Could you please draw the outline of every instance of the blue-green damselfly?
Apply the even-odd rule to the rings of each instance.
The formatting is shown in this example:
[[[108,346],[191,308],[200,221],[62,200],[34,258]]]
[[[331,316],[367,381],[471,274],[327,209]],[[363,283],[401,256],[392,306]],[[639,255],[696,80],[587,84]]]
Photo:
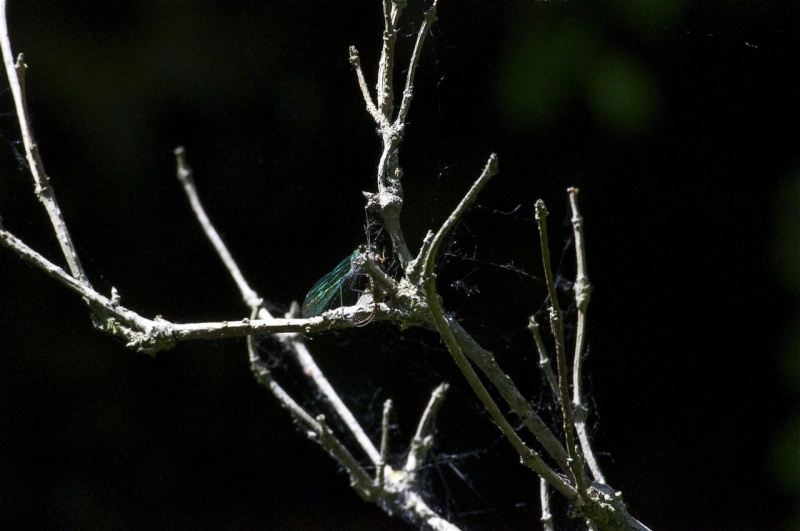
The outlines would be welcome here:
[[[352,285],[356,279],[367,275],[354,261],[367,251],[363,246],[354,251],[344,259],[332,270],[315,283],[306,296],[302,306],[302,314],[305,319],[317,316],[332,308],[337,303],[343,306],[343,299],[346,292],[354,289]]]

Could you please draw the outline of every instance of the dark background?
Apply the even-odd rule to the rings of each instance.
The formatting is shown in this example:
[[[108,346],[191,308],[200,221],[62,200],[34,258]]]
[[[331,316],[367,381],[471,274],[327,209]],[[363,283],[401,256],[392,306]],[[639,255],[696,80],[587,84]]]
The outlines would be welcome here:
[[[412,246],[441,222],[495,151],[502,171],[487,187],[455,237],[438,279],[445,301],[548,415],[533,347],[524,326],[529,314],[542,311],[545,294],[531,204],[540,197],[549,205],[554,257],[563,280],[573,274],[566,187],[580,186],[592,282],[587,389],[593,398],[596,446],[611,484],[624,493],[631,511],[654,529],[789,529],[798,480],[798,221],[800,166],[800,107],[796,82],[800,12],[788,3],[738,2],[535,3],[444,1],[423,57],[401,159],[405,170],[405,227]],[[206,208],[259,294],[283,310],[364,239],[363,190],[371,191],[380,147],[348,63],[348,45],[357,45],[372,86],[382,21],[378,2],[84,2],[11,2],[9,24],[14,51],[26,53],[29,105],[46,167],[91,280],[104,293],[116,286],[125,305],[147,316],[162,315],[175,323],[244,318],[238,294],[194,221],[174,175],[173,147],[186,146]],[[0,518],[5,529],[406,529],[351,492],[346,476],[301,433],[248,371],[243,339],[182,345],[152,360],[93,330],[81,299],[4,250],[0,252]],[[380,324],[356,331],[313,337],[309,343],[346,399],[377,434],[381,402],[391,396],[397,405],[393,446],[401,454],[431,389],[443,379],[454,385],[441,416],[429,485],[444,512],[467,529],[527,529],[538,525],[537,480],[523,469],[482,412],[435,337]],[[0,213],[5,227],[57,263],[63,261],[25,170],[8,88],[0,91]],[[421,9],[411,0],[398,43],[404,65]],[[282,379],[307,400],[295,376]]]

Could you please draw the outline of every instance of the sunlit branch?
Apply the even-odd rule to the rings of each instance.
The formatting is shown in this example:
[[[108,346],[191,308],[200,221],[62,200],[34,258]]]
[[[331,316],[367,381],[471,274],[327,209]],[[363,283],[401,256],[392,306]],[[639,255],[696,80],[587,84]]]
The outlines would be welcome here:
[[[553,371],[551,361],[547,353],[547,350],[543,342],[540,331],[540,327],[533,315],[529,320],[528,328],[531,332],[533,338],[539,355],[539,365],[545,375],[550,386],[551,390],[560,404],[561,396],[559,390],[557,377]]]
[[[588,277],[585,239],[583,227],[583,219],[579,212],[577,199],[578,189],[573,187],[568,189],[569,196],[572,213],[572,220],[575,242],[577,266],[576,282],[574,288],[577,311],[577,322],[572,372],[573,382],[573,393],[572,404],[575,414],[575,425],[585,461],[595,480],[602,483],[606,482],[593,451],[589,437],[586,424],[589,410],[583,402],[582,393],[582,373],[587,313],[592,287]]]
[[[74,244],[55,196],[55,192],[45,171],[37,143],[33,135],[27,108],[27,100],[25,92],[25,77],[27,66],[21,53],[14,62],[6,18],[6,0],[0,0],[0,40],[5,68],[15,106],[22,139],[30,172],[35,184],[35,194],[45,207],[62,251],[72,275],[80,282],[88,286],[89,282],[79,258]]]
[[[566,442],[566,448],[569,459],[569,472],[584,503],[590,503],[584,477],[582,462],[575,443],[573,418],[569,396],[569,383],[565,352],[563,315],[560,308],[551,267],[546,220],[548,213],[543,201],[539,200],[535,203],[536,218],[539,229],[543,266],[550,299],[550,315],[551,329],[554,337],[559,384],[560,400],[562,408],[563,426]]]

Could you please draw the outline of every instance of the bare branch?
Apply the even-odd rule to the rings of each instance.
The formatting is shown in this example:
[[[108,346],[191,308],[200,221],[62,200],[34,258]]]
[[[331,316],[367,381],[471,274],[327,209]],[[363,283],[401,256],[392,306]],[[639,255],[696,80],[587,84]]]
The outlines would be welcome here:
[[[392,407],[392,403],[391,399],[387,399],[384,403],[382,419],[380,454],[380,459],[378,465],[378,472],[377,477],[379,485],[384,485],[385,468],[387,463],[390,423],[390,415]]]
[[[320,414],[316,418],[320,431],[314,431],[319,437],[320,444],[347,470],[350,477],[351,485],[362,498],[368,501],[373,501],[379,493],[379,489],[374,485],[373,481],[343,444],[336,437],[327,425],[324,415]]]
[[[539,228],[543,266],[550,299],[550,313],[551,329],[554,337],[559,381],[559,386],[563,416],[563,424],[570,467],[569,471],[582,499],[586,504],[590,503],[584,477],[582,464],[574,438],[574,426],[569,398],[569,384],[565,352],[563,318],[560,307],[551,268],[546,220],[548,213],[543,201],[537,200],[535,206],[537,223]]]
[[[177,174],[199,223],[237,286],[252,317],[239,320],[207,323],[171,323],[158,316],[150,320],[124,307],[115,288],[109,298],[95,291],[87,280],[43,164],[30,126],[24,89],[26,67],[22,53],[14,62],[5,17],[6,0],[0,0],[0,42],[36,193],[48,213],[71,273],[52,263],[9,232],[0,228],[0,243],[83,297],[97,316],[95,326],[127,341],[128,345],[151,354],[185,340],[247,335],[250,366],[258,382],[271,391],[313,441],[318,442],[348,473],[352,487],[366,500],[376,503],[390,514],[399,513],[415,524],[448,531],[457,529],[427,505],[416,484],[433,442],[433,421],[443,402],[448,384],[437,387],[421,417],[402,470],[389,466],[391,400],[385,401],[379,450],[328,381],[305,346],[302,334],[349,327],[372,320],[391,319],[405,326],[421,326],[437,330],[462,373],[506,439],[519,454],[523,464],[539,474],[544,529],[554,529],[549,506],[549,484],[565,496],[592,529],[648,529],[629,515],[619,493],[608,487],[594,457],[586,429],[587,412],[581,393],[581,364],[585,348],[586,316],[591,287],[587,274],[583,224],[577,205],[577,188],[569,188],[578,263],[575,290],[578,314],[572,378],[573,400],[569,401],[569,378],[563,322],[550,263],[546,223],[547,211],[541,200],[535,204],[550,302],[550,316],[558,373],[554,374],[535,319],[530,324],[543,369],[562,407],[566,449],[543,422],[506,373],[502,371],[492,353],[482,348],[454,319],[446,315],[436,288],[435,260],[443,240],[454,229],[489,179],[497,173],[497,156],[492,154],[478,179],[436,233],[429,233],[415,258],[406,245],[400,223],[403,173],[398,154],[414,91],[414,81],[426,37],[436,19],[437,0],[433,0],[418,31],[396,117],[393,82],[398,21],[406,0],[382,0],[384,28],[375,99],[369,92],[357,49],[350,47],[350,58],[368,112],[377,123],[383,146],[378,165],[377,194],[366,193],[368,208],[379,211],[405,275],[396,282],[364,255],[361,264],[382,291],[389,294],[388,301],[339,308],[310,319],[272,317],[246,279],[203,208],[182,146],[175,150]],[[359,447],[347,448],[321,414],[315,416],[301,406],[275,381],[267,365],[257,356],[252,336],[272,334],[293,353],[304,374],[343,423]],[[564,478],[521,438],[476,370],[492,383],[499,394],[569,479]],[[583,475],[584,458],[595,482]]]
[[[577,266],[576,280],[574,288],[577,311],[577,320],[575,346],[572,371],[573,383],[572,406],[575,412],[575,425],[585,461],[595,480],[602,483],[606,482],[593,451],[589,437],[586,424],[588,413],[588,407],[583,403],[582,392],[582,366],[586,329],[587,310],[592,289],[587,270],[586,249],[583,225],[583,220],[578,208],[577,197],[579,190],[574,187],[568,189],[569,196],[572,213],[572,220],[575,242]]]
[[[410,62],[401,107],[397,116],[393,121],[394,103],[393,70],[396,62],[395,55],[396,29],[400,15],[406,4],[405,0],[383,0],[384,29],[377,84],[377,105],[373,104],[360,67],[360,61],[357,51],[351,47],[350,60],[355,68],[368,111],[378,125],[378,131],[383,144],[377,172],[377,193],[364,192],[367,199],[367,208],[379,212],[384,222],[384,227],[392,242],[394,252],[405,270],[413,257],[407,246],[400,224],[400,212],[403,204],[402,179],[403,174],[399,162],[398,149],[402,140],[413,91],[413,83],[424,40],[435,20],[436,0],[428,11],[418,33],[417,40]]]
[[[519,416],[525,426],[536,438],[545,450],[558,464],[566,472],[569,468],[567,452],[559,441],[537,413],[533,409],[529,401],[525,399],[510,377],[499,366],[494,356],[490,351],[483,349],[455,319],[448,318],[448,322],[460,346],[470,359],[495,386],[500,394],[515,414]]]
[[[349,50],[350,53],[349,58],[351,64],[354,68],[356,73],[358,83],[368,112],[373,118],[378,126],[383,126],[388,125],[388,122],[378,109],[375,104],[370,94],[361,65],[359,51],[352,45]]]
[[[415,482],[416,477],[427,458],[428,453],[433,444],[433,422],[444,401],[449,385],[444,382],[434,389],[426,408],[421,417],[415,434],[411,442],[406,463],[403,469],[405,473],[409,475],[410,481]]]
[[[541,519],[543,531],[555,531],[553,516],[550,510],[550,500],[548,483],[541,477],[539,482],[541,515]]]
[[[82,283],[32,249],[8,231],[0,229],[0,244],[17,253],[21,258],[34,264],[48,275],[57,280],[83,297],[93,308],[104,313],[105,318],[95,323],[97,327],[125,340],[129,347],[151,354],[170,349],[180,341],[256,335],[318,332],[352,327],[372,312],[378,320],[394,318],[403,321],[408,318],[380,303],[374,306],[357,306],[336,309],[335,316],[332,311],[310,319],[281,319],[272,317],[262,308],[261,319],[248,319],[203,323],[173,323],[162,318],[148,319],[119,304],[119,294],[110,299]]]
[[[568,499],[574,499],[577,495],[574,489],[549,467],[542,459],[539,454],[526,445],[506,419],[472,367],[454,334],[451,322],[445,317],[444,312],[435,289],[435,276],[429,272],[423,272],[423,285],[434,322],[447,347],[459,368],[495,423],[520,456],[522,464],[532,469],[551,484]]]
[[[375,503],[387,509],[388,514],[401,513],[410,521],[438,531],[458,531],[457,527],[451,524],[435,513],[416,490],[413,484],[407,481],[375,482],[331,430],[326,423],[324,415],[319,415],[315,418],[295,402],[287,392],[274,380],[268,367],[257,355],[253,337],[248,337],[248,352],[252,370],[258,382],[269,390],[297,421],[301,425],[306,428],[308,437],[321,445],[348,473],[351,485],[364,500]]]
[[[119,304],[119,295],[114,289],[111,299],[97,292],[85,283],[78,280],[28,246],[8,231],[0,229],[0,243],[16,253],[23,259],[35,265],[49,276],[57,280],[83,297],[96,312],[105,315],[105,319],[94,321],[96,326],[127,341],[129,346],[150,353],[169,348],[175,344],[170,331],[171,323],[159,318],[152,320],[143,317]]]
[[[434,0],[433,5],[427,11],[422,25],[418,33],[417,38],[410,62],[404,91],[396,122],[401,124],[405,122],[413,95],[413,84],[423,45],[432,25],[436,20],[437,1]]]
[[[278,400],[302,426],[306,427],[309,438],[317,442],[341,465],[347,470],[351,480],[351,485],[365,500],[372,500],[378,495],[371,479],[358,462],[326,425],[324,415],[318,415],[315,419],[298,404],[292,398],[273,378],[268,367],[257,355],[252,335],[248,340],[248,352],[252,370],[257,381],[263,386],[269,389]]]
[[[459,204],[444,223],[435,236],[428,235],[417,259],[417,264],[421,264],[418,274],[424,290],[434,324],[459,368],[491,417],[521,457],[523,464],[533,469],[569,499],[573,499],[576,495],[574,489],[559,476],[543,461],[539,455],[525,444],[508,422],[469,362],[455,333],[460,327],[456,328],[455,321],[446,317],[436,290],[434,269],[436,254],[441,243],[450,230],[456,225],[488,180],[497,173],[497,156],[492,154],[482,173]],[[507,375],[501,375],[514,387]]]
[[[6,0],[0,0],[0,45],[7,75],[14,101],[22,138],[30,171],[35,184],[35,194],[47,211],[56,236],[73,277],[83,284],[89,286],[89,282],[79,258],[56,198],[54,190],[46,173],[30,124],[24,87],[24,79],[27,68],[22,53],[14,62],[6,18]]]
[[[247,320],[233,324],[233,328],[240,332],[262,323],[288,323],[292,321],[308,321],[295,319],[275,319],[261,304],[262,299],[249,285],[227,247],[208,217],[197,192],[193,179],[192,172],[187,162],[184,148],[180,147],[175,150],[178,180],[182,183],[194,213],[198,221],[234,280],[242,295],[244,302],[261,318],[257,320]],[[276,337],[295,355],[303,370],[317,388],[319,392],[331,405],[373,463],[377,464],[380,458],[374,445],[318,366],[300,338],[296,333],[310,331],[308,327],[292,330],[288,326],[285,331],[278,332]],[[173,325],[173,332],[178,338],[187,327],[180,325]],[[231,330],[231,323],[224,323],[223,330]],[[344,318],[336,323],[345,325],[349,322]],[[248,333],[259,335],[263,332],[254,331]]]
[[[323,397],[328,402],[351,433],[367,456],[373,464],[378,463],[380,459],[378,451],[360,424],[335,390],[307,349],[302,336],[297,334],[275,336],[290,348],[301,367],[303,373],[312,381],[319,391],[319,395]],[[261,312],[265,311],[262,307]]]
[[[425,239],[415,262],[414,268],[409,275],[412,281],[433,273],[438,248],[446,236],[458,223],[463,215],[476,198],[489,179],[496,175],[498,171],[498,160],[496,154],[491,154],[481,174],[468,191],[454,210],[440,228],[436,235]]]
[[[561,398],[559,390],[557,378],[553,371],[551,362],[541,336],[540,327],[534,316],[530,316],[528,328],[531,332],[540,358],[539,365],[545,374],[554,395],[559,402]]]
[[[176,172],[178,180],[182,185],[194,213],[204,232],[232,277],[243,296],[244,303],[251,309],[259,308],[263,301],[249,285],[218,233],[211,223],[199,198],[193,178],[193,172],[187,161],[185,148],[181,146],[174,150],[177,168]]]
[[[396,39],[396,25],[397,18],[392,16],[392,12],[394,8],[391,0],[383,0],[384,27],[383,38],[383,42],[379,67],[377,89],[377,106],[381,113],[387,121],[391,121],[393,113],[393,101],[394,97],[393,84],[394,56],[394,47]]]

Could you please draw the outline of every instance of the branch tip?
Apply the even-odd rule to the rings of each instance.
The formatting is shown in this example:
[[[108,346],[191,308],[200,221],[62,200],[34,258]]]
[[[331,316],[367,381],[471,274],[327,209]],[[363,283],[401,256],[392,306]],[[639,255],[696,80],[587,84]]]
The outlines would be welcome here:
[[[17,71],[20,78],[21,84],[24,80],[24,76],[27,70],[28,66],[24,61],[24,53],[18,53],[14,66]]]
[[[545,204],[542,199],[538,199],[535,203],[535,207],[536,219],[537,221],[545,219],[549,214]]]
[[[356,47],[352,45],[349,48],[349,60],[351,64],[351,65],[356,66],[360,63],[360,56],[358,51]]]
[[[173,151],[176,161],[176,175],[179,181],[186,183],[187,181],[191,179],[192,174],[192,170],[188,163],[185,146],[178,146]]]

